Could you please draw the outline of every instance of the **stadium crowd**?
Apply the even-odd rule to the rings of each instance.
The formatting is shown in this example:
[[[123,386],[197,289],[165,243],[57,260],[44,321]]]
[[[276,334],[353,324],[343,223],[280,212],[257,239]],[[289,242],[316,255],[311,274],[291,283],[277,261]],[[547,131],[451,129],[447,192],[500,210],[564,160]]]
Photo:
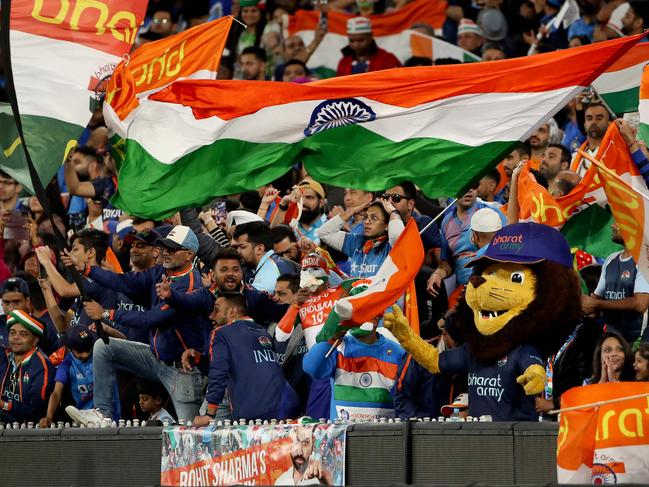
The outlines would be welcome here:
[[[545,359],[548,382],[545,394],[528,398],[516,382],[499,384],[497,394],[471,395],[466,373],[432,375],[409,356],[376,317],[366,334],[347,333],[332,354],[330,342],[316,340],[348,278],[372,278],[411,219],[421,231],[426,258],[414,282],[421,334],[441,351],[464,346],[453,308],[473,272],[463,265],[485,252],[494,233],[517,220],[517,177],[525,164],[554,197],[567,194],[578,184],[589,164],[575,153],[579,147],[595,155],[609,124],[616,122],[642,175],[649,176],[647,147],[636,139],[635,120],[615,119],[597,96],[587,89],[544,125],[456,201],[426,198],[410,180],[374,193],[357,188],[337,188],[312,179],[299,163],[283,177],[255,190],[219,199],[202,208],[187,208],[159,222],[124,213],[110,204],[118,179],[109,141],[109,133],[98,111],[46,191],[47,202],[27,195],[18,181],[0,171],[0,294],[3,312],[0,334],[0,423],[34,423],[45,429],[60,420],[102,425],[123,419],[186,421],[201,426],[214,419],[282,419],[300,417],[354,419],[433,417],[455,414],[535,421],[557,407],[561,393],[574,385],[649,379],[648,284],[633,261],[615,224],[610,237],[621,249],[578,270],[589,291],[582,296],[583,319],[560,350]],[[162,38],[221,15],[232,14],[246,26],[234,23],[218,73],[219,78],[309,83],[320,75],[307,69],[308,60],[326,33],[326,22],[321,22],[311,43],[286,34],[286,17],[301,8],[366,15],[402,9],[409,0],[332,0],[314,4],[298,0],[152,1],[135,46]],[[649,25],[649,1],[579,0],[580,18],[567,29],[560,27],[537,37],[561,7],[561,0],[450,0],[442,33],[421,22],[408,27],[443,38],[489,61],[567,48],[640,32]],[[348,46],[340,53],[337,76],[402,66],[400,60],[375,44],[371,20],[357,15],[347,23]],[[458,60],[412,57],[404,66],[451,64]],[[526,410],[533,414],[509,416],[502,412]]]

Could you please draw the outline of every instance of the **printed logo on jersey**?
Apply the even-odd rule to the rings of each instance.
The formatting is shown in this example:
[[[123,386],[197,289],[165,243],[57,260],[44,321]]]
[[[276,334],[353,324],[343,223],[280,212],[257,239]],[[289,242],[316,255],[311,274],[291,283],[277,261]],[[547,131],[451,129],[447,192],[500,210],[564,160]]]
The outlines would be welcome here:
[[[267,347],[265,348],[272,347],[272,343],[270,339],[268,337],[264,336],[260,336],[258,339],[258,341],[262,347]]]
[[[30,381],[30,377],[29,372],[25,372],[25,374],[23,376],[23,382],[25,383],[29,383]]]
[[[372,378],[370,374],[368,373],[363,373],[360,377],[359,382],[362,387],[366,388],[371,386],[372,382]]]
[[[502,367],[506,365],[507,363],[507,356],[505,356],[496,362],[498,367]]]

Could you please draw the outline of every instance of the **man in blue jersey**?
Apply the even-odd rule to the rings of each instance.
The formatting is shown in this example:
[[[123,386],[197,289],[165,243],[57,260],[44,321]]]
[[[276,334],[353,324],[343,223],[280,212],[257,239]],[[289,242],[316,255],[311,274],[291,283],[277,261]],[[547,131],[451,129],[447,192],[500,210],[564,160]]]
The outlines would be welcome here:
[[[213,331],[210,344],[208,387],[206,393],[207,411],[205,416],[195,416],[193,426],[206,426],[216,415],[218,406],[223,399],[227,387],[229,394],[233,418],[256,419],[285,419],[299,414],[299,400],[297,394],[285,379],[272,344],[272,339],[266,330],[247,316],[246,299],[241,293],[218,295],[211,318],[216,325]]]
[[[477,185],[456,201],[455,207],[446,214],[440,227],[442,236],[442,247],[440,264],[430,277],[428,283],[428,289],[431,294],[437,295],[444,279],[455,273],[457,285],[467,285],[473,269],[463,266],[476,256],[478,249],[472,241],[471,218],[475,212],[483,208],[489,207],[489,205],[477,199]],[[503,227],[506,223],[505,216],[498,210],[494,210],[499,214]]]
[[[585,314],[602,313],[608,328],[618,332],[631,344],[641,336],[643,329],[643,316],[649,306],[649,284],[638,268],[629,251],[625,248],[621,251],[616,252],[608,256],[602,267],[599,281],[593,294],[589,296],[582,296],[582,308]],[[612,225],[612,242],[624,245],[624,241],[617,225]]]
[[[189,292],[202,287],[201,275],[192,265],[198,246],[197,236],[187,226],[177,225],[158,243],[162,246],[163,263],[145,271],[118,274],[95,267],[81,267],[85,275],[105,286],[122,293],[136,301],[148,294],[151,306],[147,312],[106,309],[94,302],[85,303],[85,310],[90,318],[121,324],[125,326],[146,328],[149,333],[149,345],[113,338],[108,345],[100,340],[95,343],[94,351],[95,401],[96,410],[73,410],[67,411],[75,420],[84,424],[101,422],[104,418],[112,416],[112,394],[116,370],[122,368],[130,371],[147,380],[159,380],[169,392],[180,420],[189,420],[197,413],[202,401],[203,378],[201,372],[195,368],[188,372],[182,369],[181,354],[189,348],[204,351],[206,321],[186,313],[178,312],[159,299],[156,293],[155,284],[160,282],[163,276],[172,281],[171,288],[179,292]]]
[[[233,235],[233,247],[237,248],[239,254],[251,272],[247,276],[246,283],[258,290],[273,294],[277,279],[281,274],[299,273],[300,269],[299,264],[284,259],[275,254],[273,247],[273,239],[270,227],[266,222],[251,222],[237,225]]]

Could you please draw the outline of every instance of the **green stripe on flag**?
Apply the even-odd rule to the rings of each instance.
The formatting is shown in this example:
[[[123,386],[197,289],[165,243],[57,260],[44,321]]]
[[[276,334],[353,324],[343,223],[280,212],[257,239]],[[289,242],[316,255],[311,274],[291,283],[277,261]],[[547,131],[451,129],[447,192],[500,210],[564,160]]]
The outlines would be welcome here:
[[[605,93],[599,93],[609,107],[617,114],[636,112],[638,111],[639,93],[639,86],[622,91]]]
[[[456,196],[472,181],[476,181],[511,150],[514,142],[494,142],[474,147],[435,138],[415,138],[396,143],[356,124],[324,131],[293,144],[281,143],[255,143],[230,139],[221,139],[187,154],[172,164],[163,164],[150,155],[139,143],[133,140],[127,140],[126,159],[120,171],[118,191],[112,200],[113,204],[129,214],[156,219],[161,219],[185,207],[204,205],[217,196],[227,195],[255,189],[283,175],[298,161],[303,161],[310,175],[319,181],[342,187],[351,187],[372,191],[382,191],[405,180],[413,181],[430,197],[443,197]],[[178,183],[192,188],[192,192],[176,190]]]
[[[77,140],[83,131],[83,127],[48,117],[29,115],[22,115],[21,119],[26,142],[34,165],[44,186],[50,182],[62,164],[67,150],[75,145]],[[27,190],[33,194],[33,190],[23,148],[18,135],[10,105],[0,102],[0,168],[21,183]]]
[[[596,204],[594,204],[577,214],[572,216],[562,228],[561,232],[566,238],[571,248],[577,247],[600,258],[604,259],[614,252],[622,250],[622,246],[612,242],[610,226],[614,223],[614,219],[608,207],[604,208]]]
[[[334,399],[336,400],[354,402],[360,402],[379,403],[384,404],[393,402],[393,398],[388,390],[381,388],[359,388],[351,386],[334,385]]]

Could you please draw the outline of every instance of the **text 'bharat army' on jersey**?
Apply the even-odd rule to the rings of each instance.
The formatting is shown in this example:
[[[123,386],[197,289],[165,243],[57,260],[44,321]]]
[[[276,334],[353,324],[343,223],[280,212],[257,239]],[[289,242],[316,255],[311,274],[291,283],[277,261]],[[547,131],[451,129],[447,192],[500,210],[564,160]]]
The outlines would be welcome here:
[[[484,364],[477,361],[470,352],[468,346],[465,344],[459,347],[448,350],[440,354],[439,365],[441,373],[468,373],[469,414],[476,417],[483,415],[491,415],[494,421],[535,421],[538,417],[535,407],[534,397],[526,395],[523,387],[515,381],[531,365],[545,366],[538,350],[534,347],[529,345],[524,345],[514,348],[505,356],[493,364]]]

